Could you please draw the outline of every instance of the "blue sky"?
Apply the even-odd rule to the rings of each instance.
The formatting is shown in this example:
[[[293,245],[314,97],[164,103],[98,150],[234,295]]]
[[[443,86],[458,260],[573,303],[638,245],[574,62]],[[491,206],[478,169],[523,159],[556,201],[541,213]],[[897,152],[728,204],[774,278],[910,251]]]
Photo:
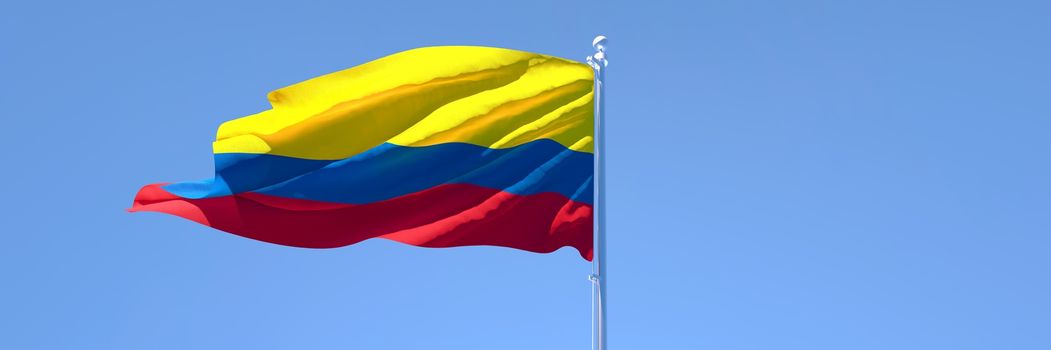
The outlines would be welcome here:
[[[138,187],[147,183],[199,179],[211,176],[210,142],[220,122],[267,109],[267,91],[409,48],[445,44],[501,46],[580,59],[589,54],[592,36],[609,35],[608,132],[610,343],[616,349],[1046,349],[1051,342],[1051,191],[1050,4],[1037,1],[770,1],[569,3],[565,2],[291,2],[51,3],[22,1],[3,5],[0,15],[0,100],[3,118],[3,243],[0,247],[0,348],[250,349],[586,349],[590,343],[590,266],[568,248],[546,256],[492,247],[421,249],[378,239],[335,250],[295,249],[246,240],[167,215],[124,213]]]

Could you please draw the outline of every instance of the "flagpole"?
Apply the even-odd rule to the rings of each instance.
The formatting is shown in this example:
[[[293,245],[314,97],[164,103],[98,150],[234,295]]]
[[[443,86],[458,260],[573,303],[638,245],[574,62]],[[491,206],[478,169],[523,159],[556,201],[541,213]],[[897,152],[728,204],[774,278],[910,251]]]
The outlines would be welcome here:
[[[605,36],[601,35],[594,38],[592,45],[597,52],[587,57],[587,62],[595,71],[594,95],[595,107],[594,153],[595,157],[594,170],[594,232],[593,243],[594,247],[593,266],[593,272],[590,277],[593,287],[593,349],[598,350],[607,350],[606,315],[607,294],[606,243],[605,156],[605,138],[604,97],[605,69],[608,64],[605,52],[608,40]]]

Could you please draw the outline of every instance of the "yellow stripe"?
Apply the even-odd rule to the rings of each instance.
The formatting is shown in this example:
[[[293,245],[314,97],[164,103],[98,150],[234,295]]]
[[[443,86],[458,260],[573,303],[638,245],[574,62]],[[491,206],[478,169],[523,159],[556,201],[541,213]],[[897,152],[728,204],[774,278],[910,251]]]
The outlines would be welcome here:
[[[545,137],[579,151],[590,152],[593,124],[592,91],[592,70],[586,65],[549,56],[504,49],[477,47],[429,47],[402,52],[343,71],[316,78],[272,92],[269,96],[273,109],[254,115],[230,121],[220,126],[213,149],[217,153],[264,153],[311,159],[343,159],[385,142],[409,146],[422,146],[451,142],[465,142],[493,148],[511,147]]]

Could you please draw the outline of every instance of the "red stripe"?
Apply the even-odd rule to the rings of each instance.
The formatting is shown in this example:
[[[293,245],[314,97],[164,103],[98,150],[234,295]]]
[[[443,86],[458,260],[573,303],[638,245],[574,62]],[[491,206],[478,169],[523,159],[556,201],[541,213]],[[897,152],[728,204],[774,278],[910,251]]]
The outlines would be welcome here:
[[[592,207],[586,203],[576,202],[554,193],[520,195],[468,184],[448,184],[388,200],[366,204],[344,204],[295,199],[252,193],[201,199],[186,199],[167,192],[158,184],[144,186],[136,196],[133,207],[129,211],[151,211],[172,214],[231,233],[258,240],[283,245],[312,248],[330,248],[339,247],[378,237],[423,247],[447,247],[481,245],[502,246],[543,253],[552,252],[564,246],[575,247],[584,258],[590,261],[592,257]]]

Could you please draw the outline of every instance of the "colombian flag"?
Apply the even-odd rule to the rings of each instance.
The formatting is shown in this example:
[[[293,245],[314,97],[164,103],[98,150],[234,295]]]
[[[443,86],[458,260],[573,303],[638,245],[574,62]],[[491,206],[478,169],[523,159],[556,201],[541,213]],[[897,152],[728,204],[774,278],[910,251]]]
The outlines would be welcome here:
[[[346,70],[314,78],[269,93],[272,109],[221,124],[213,144],[215,175],[209,180],[147,185],[140,190],[130,211],[152,211],[175,215],[237,235],[283,245],[314,248],[339,247],[378,237],[423,247],[447,247],[477,245],[501,246],[546,253],[567,246],[576,248],[584,259],[592,259],[593,177],[593,70],[585,64],[550,56],[500,48],[449,46],[421,48],[398,53]]]

